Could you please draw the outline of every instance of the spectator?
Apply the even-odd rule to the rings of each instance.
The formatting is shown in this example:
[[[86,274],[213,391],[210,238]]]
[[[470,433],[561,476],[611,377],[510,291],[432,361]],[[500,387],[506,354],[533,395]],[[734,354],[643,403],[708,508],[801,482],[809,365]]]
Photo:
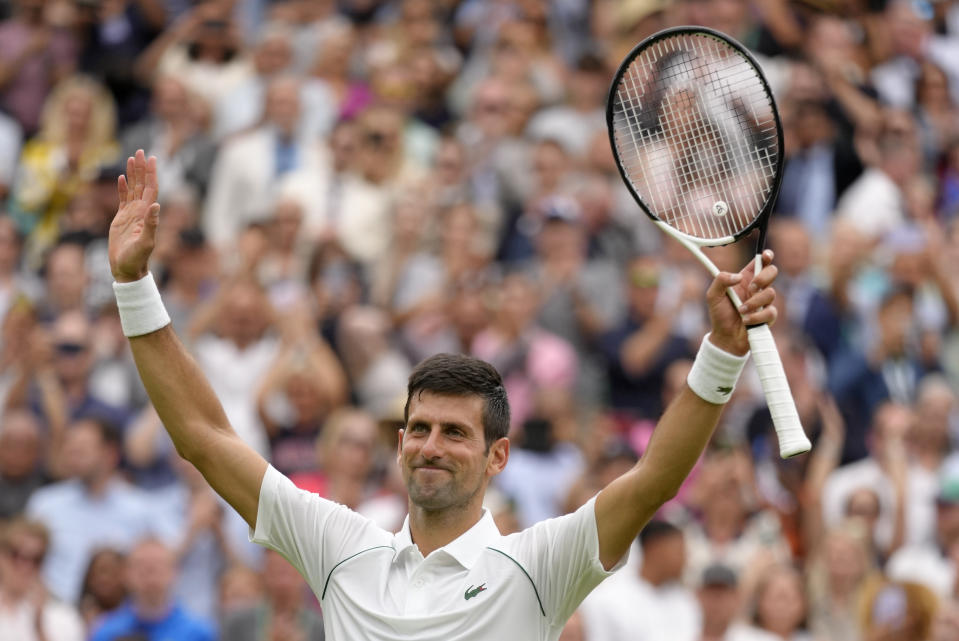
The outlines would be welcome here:
[[[939,481],[939,489],[935,499],[936,511],[934,539],[900,549],[889,560],[886,571],[891,579],[916,582],[930,589],[943,601],[955,597],[957,588],[956,557],[959,552],[959,472],[953,462],[943,466]]]
[[[125,555],[113,548],[105,547],[97,550],[92,554],[83,579],[80,598],[78,604],[80,612],[84,620],[87,630],[95,629],[103,617],[116,611],[127,599],[127,589],[124,581],[126,560]]]
[[[619,324],[602,335],[599,344],[606,361],[611,407],[633,419],[640,418],[652,419],[661,413],[665,372],[671,363],[680,358],[691,358],[692,352],[687,340],[674,332],[673,321],[677,307],[700,295],[696,281],[684,281],[680,292],[665,292],[661,286],[662,260],[654,255],[636,257],[630,261],[625,274],[626,297],[628,308],[626,316]]]
[[[47,454],[45,450],[43,437],[39,423],[33,413],[22,409],[14,409],[5,412],[0,423],[0,522],[20,514],[26,505],[31,494],[45,483]]]
[[[264,453],[269,451],[266,431],[256,412],[256,391],[278,353],[279,341],[270,331],[275,319],[263,289],[251,280],[239,279],[232,283],[224,284],[213,299],[195,318],[190,330],[197,360],[215,386],[216,393],[238,434],[257,451]]]
[[[52,593],[65,601],[76,602],[80,594],[83,575],[95,548],[109,543],[125,549],[144,536],[170,534],[166,529],[169,525],[161,523],[144,493],[121,479],[118,473],[120,442],[116,429],[103,422],[92,419],[82,419],[69,426],[62,449],[63,469],[66,480],[45,487],[35,492],[28,501],[26,512],[30,517],[44,523],[50,529],[50,551],[43,568],[45,579]]]
[[[320,168],[319,150],[314,142],[301,137],[299,130],[303,105],[300,101],[300,81],[292,77],[284,76],[272,80],[266,89],[263,121],[261,125],[223,144],[213,167],[208,197],[203,217],[203,226],[209,240],[218,249],[225,249],[249,223],[262,221],[266,217],[277,194],[277,180],[292,172],[301,171],[312,174]]]
[[[849,520],[824,535],[806,558],[807,578],[807,590],[809,597],[809,627],[816,639],[861,639],[860,607],[865,588],[873,582],[877,573],[871,533],[861,521]]]
[[[838,218],[854,221],[860,232],[874,241],[903,222],[905,215],[903,191],[905,185],[917,172],[921,158],[914,121],[908,113],[891,111],[887,115],[881,131],[876,138],[876,164],[866,169],[848,188],[839,199],[836,207]]]
[[[12,209],[22,233],[28,235],[27,255],[28,263],[35,267],[45,251],[55,242],[59,234],[60,221],[71,199],[85,183],[93,179],[102,165],[113,164],[119,151],[115,138],[116,120],[114,104],[109,95],[97,81],[83,76],[74,76],[59,83],[44,104],[40,132],[23,146],[19,174],[11,197]]]
[[[39,569],[43,563],[49,541],[49,533],[41,523],[20,518],[12,520],[0,532],[0,641],[81,641],[85,638],[83,623],[75,609],[52,598],[47,592],[40,577]]]
[[[295,569],[277,552],[270,550],[266,552],[263,572],[265,593],[262,602],[253,607],[234,612],[227,617],[223,625],[223,638],[232,641],[271,641],[275,639],[300,639],[304,641],[321,641],[325,638],[322,619],[317,612],[309,608],[306,597],[308,593],[306,583]]]
[[[793,567],[786,565],[773,565],[766,569],[760,577],[755,587],[752,607],[755,636],[758,641],[770,637],[787,641],[811,641],[812,638],[805,629],[806,611],[807,605],[802,577]]]
[[[906,441],[915,421],[914,413],[906,406],[889,403],[884,405],[877,411],[870,438],[870,457],[842,466],[829,476],[823,489],[823,517],[828,529],[837,526],[850,507],[856,505],[851,496],[858,490],[867,490],[876,496],[874,540],[880,557],[886,557],[904,543],[919,543],[930,539],[933,526],[933,515],[929,511],[935,491],[935,484],[930,487],[926,476],[907,460]]]
[[[191,103],[196,100],[184,82],[174,76],[164,75],[157,78],[153,83],[150,115],[126,128],[122,133],[121,142],[124,156],[132,156],[138,148],[158,158],[163,169],[159,179],[167,191],[174,192],[186,186],[193,188],[199,194],[205,194],[210,180],[210,173],[217,149],[203,130],[202,122],[198,122],[196,110]]]
[[[738,577],[732,569],[722,564],[714,564],[707,567],[702,573],[697,595],[702,614],[702,626],[701,641],[758,641],[747,627],[736,621],[740,606],[740,599],[738,593]],[[761,641],[774,641],[774,637],[769,636]]]
[[[15,0],[11,2],[14,16],[0,24],[0,93],[0,109],[12,115],[18,121],[26,136],[32,136],[38,129],[43,106],[52,87],[71,73],[76,63],[76,43],[68,31],[48,23],[43,0]]]
[[[681,584],[686,559],[685,546],[682,530],[665,521],[653,520],[641,531],[639,539],[642,555],[638,576],[625,567],[621,574],[627,575],[606,582],[587,597],[581,606],[584,628],[590,641],[625,641],[638,638],[646,640],[697,641],[702,623],[700,607],[691,591]]]
[[[863,638],[869,641],[876,639],[927,639],[930,632],[936,607],[935,595],[927,588],[919,584],[907,582],[887,581],[878,581],[870,587],[864,598],[863,617]]]
[[[118,641],[127,635],[137,633],[143,634],[147,641],[162,641],[173,637],[181,641],[214,641],[216,634],[211,623],[191,616],[172,598],[172,589],[176,576],[176,565],[174,552],[158,540],[146,539],[138,542],[129,554],[125,576],[130,595],[129,601],[116,612],[105,617],[91,635],[91,641]]]

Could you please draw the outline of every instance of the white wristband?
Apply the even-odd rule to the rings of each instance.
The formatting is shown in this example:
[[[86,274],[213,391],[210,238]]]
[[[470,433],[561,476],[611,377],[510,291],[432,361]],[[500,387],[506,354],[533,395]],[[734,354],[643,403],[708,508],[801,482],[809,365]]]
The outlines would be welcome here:
[[[749,352],[742,356],[733,355],[719,348],[710,342],[708,333],[703,339],[698,353],[687,378],[687,384],[694,393],[707,402],[715,404],[725,404],[731,396],[741,372],[749,356]]]
[[[135,337],[154,332],[169,324],[171,320],[164,306],[152,274],[148,272],[146,276],[137,281],[122,283],[114,282],[113,286],[122,327],[125,337]]]

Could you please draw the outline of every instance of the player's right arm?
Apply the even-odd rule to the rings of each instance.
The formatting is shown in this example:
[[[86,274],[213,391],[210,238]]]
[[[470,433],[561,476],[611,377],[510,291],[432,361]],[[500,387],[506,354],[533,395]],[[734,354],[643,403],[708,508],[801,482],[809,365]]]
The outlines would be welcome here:
[[[205,376],[169,326],[159,330],[130,339],[130,346],[141,378],[151,400],[178,452],[198,469],[213,489],[221,496],[254,528],[256,523],[260,487],[269,464],[236,435]],[[118,179],[119,210],[111,225],[109,236],[110,265],[115,280],[120,283],[137,281],[147,274],[149,258],[154,246],[158,219],[156,159],[150,158],[148,162],[141,150],[127,162],[127,175]]]

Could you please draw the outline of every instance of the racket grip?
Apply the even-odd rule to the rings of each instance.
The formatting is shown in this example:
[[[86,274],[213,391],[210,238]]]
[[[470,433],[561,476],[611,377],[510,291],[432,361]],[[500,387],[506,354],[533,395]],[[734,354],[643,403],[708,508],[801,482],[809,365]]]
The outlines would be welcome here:
[[[748,329],[747,334],[753,359],[755,363],[778,438],[780,449],[780,454],[783,459],[807,452],[811,449],[811,444],[803,430],[783,367],[779,353],[768,325],[762,324]]]

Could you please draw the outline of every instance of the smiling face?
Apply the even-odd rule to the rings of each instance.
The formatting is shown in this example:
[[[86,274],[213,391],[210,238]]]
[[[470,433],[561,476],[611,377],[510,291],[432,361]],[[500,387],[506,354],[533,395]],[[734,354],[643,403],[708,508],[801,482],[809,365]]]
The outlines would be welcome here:
[[[503,469],[508,458],[508,439],[498,439],[487,448],[483,424],[484,399],[479,396],[452,396],[423,391],[411,397],[407,427],[401,433],[398,451],[398,460],[409,494],[411,506],[430,512],[449,510],[467,510],[480,507],[488,481]]]

